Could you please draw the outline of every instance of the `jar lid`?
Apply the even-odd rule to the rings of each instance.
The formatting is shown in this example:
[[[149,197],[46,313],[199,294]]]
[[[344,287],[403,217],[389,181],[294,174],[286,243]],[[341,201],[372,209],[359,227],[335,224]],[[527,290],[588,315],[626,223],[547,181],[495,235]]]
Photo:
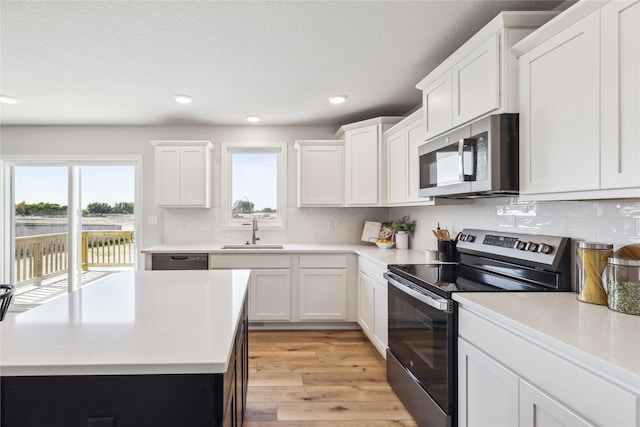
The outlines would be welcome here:
[[[633,260],[621,258],[611,257],[607,259],[609,264],[626,266],[635,267],[640,267],[640,260]]]
[[[604,250],[612,250],[613,248],[613,244],[602,243],[586,242],[578,242],[578,248],[583,249]]]

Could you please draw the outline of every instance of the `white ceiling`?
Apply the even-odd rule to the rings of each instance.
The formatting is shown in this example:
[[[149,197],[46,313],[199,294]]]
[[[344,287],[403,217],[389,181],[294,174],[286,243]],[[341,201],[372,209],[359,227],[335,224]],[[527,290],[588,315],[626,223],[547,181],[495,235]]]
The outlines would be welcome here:
[[[0,1],[0,93],[18,98],[17,105],[0,105],[0,123],[6,125],[179,125],[183,124],[246,125],[245,116],[254,114],[262,117],[261,125],[339,125],[380,115],[403,115],[422,102],[415,84],[501,10],[550,10],[562,1],[169,1]],[[350,99],[342,105],[332,105],[326,100],[332,94],[346,94]],[[173,94],[190,94],[194,101],[187,106],[174,103]]]

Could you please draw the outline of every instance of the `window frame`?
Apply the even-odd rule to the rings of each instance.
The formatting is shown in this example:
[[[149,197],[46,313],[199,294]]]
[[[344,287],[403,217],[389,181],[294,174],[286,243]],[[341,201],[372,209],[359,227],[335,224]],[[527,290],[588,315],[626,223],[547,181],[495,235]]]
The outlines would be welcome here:
[[[222,225],[223,229],[232,230],[245,230],[247,225],[238,220],[233,219],[231,211],[233,205],[232,194],[232,169],[231,156],[235,153],[277,153],[277,202],[278,220],[273,222],[266,222],[259,224],[259,228],[265,230],[286,230],[287,185],[287,160],[288,142],[274,142],[258,141],[256,142],[221,142],[221,169],[222,193],[221,191]]]

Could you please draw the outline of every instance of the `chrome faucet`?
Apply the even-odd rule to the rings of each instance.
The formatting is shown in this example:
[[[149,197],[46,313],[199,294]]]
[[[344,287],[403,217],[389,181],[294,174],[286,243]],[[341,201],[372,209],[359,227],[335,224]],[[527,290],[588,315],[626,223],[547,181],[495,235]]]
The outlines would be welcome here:
[[[261,240],[260,239],[259,237],[256,237],[256,232],[258,229],[258,221],[257,216],[254,215],[252,221],[252,244],[255,245],[257,240]]]

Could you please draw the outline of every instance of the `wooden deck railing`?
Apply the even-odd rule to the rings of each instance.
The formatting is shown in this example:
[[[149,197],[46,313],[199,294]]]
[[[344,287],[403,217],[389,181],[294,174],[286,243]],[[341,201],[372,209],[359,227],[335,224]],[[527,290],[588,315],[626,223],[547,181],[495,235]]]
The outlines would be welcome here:
[[[105,266],[111,267],[120,266],[132,266],[134,262],[134,250],[133,231],[86,231],[82,233],[82,269],[86,271],[88,267]]]
[[[66,272],[68,268],[68,252],[67,233],[50,234],[16,238],[15,277],[16,284],[31,283],[38,285],[47,277]],[[133,239],[133,231],[82,231],[82,269],[86,270],[90,267],[100,267],[134,266],[135,246]]]

